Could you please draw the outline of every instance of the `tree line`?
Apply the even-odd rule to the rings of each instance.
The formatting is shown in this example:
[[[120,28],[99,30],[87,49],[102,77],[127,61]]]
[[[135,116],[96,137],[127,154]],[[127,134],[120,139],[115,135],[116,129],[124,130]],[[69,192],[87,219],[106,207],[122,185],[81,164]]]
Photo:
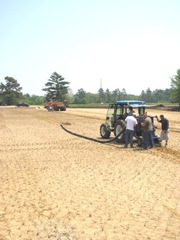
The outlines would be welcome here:
[[[143,90],[140,95],[136,95],[128,94],[125,89],[120,90],[118,89],[113,90],[115,91],[111,91],[108,89],[104,90],[100,88],[98,92],[99,93],[94,94],[87,92],[86,93],[83,89],[79,89],[75,95],[73,97],[73,103],[78,104],[98,103],[108,103],[115,102],[118,100],[123,100],[127,99],[132,100],[143,100],[148,103],[154,103],[173,102],[173,99],[172,101],[170,100],[171,96],[171,89],[167,89],[163,90],[157,89],[155,91],[151,91],[149,87],[146,91]]]
[[[110,103],[115,102],[118,100],[123,100],[127,99],[132,100],[143,100],[149,103],[177,103],[180,107],[180,69],[178,69],[176,74],[170,78],[171,82],[171,88],[163,90],[161,89],[157,89],[151,92],[150,88],[143,90],[140,95],[136,95],[128,94],[125,88],[121,89],[115,89],[111,92],[109,89],[103,90],[105,89],[101,88],[95,93],[86,92],[83,88],[80,89],[74,94],[69,86],[70,83],[64,79],[61,75],[54,71],[46,83],[44,88],[42,89],[45,93],[44,96],[31,95],[27,93],[25,94],[22,93],[22,88],[16,79],[8,76],[4,78],[5,83],[1,82],[0,85],[0,105],[15,105],[21,102],[25,102],[31,105],[44,105],[45,101],[58,100],[62,101],[67,100],[69,104],[80,104],[103,103]]]

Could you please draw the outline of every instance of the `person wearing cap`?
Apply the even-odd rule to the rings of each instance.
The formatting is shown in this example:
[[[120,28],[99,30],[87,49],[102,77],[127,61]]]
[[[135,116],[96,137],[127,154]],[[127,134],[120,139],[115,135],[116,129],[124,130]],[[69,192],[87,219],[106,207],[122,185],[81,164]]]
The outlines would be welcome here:
[[[168,119],[165,118],[163,114],[161,114],[160,117],[160,120],[157,115],[156,117],[157,119],[157,121],[161,123],[161,127],[160,140],[161,141],[165,140],[166,141],[165,146],[167,146],[169,138],[168,133],[169,133],[168,129],[169,131],[169,123]]]
[[[144,120],[143,123],[141,123],[143,135],[144,148],[146,151],[149,147],[149,142],[150,144],[150,148],[153,148],[154,147],[153,132],[153,126],[151,118],[147,115],[147,111],[146,114],[145,112],[143,116]]]
[[[125,146],[123,147],[127,148],[129,143],[130,143],[130,147],[133,148],[133,142],[134,130],[137,124],[136,116],[135,113],[129,113],[125,120],[126,124],[125,140]]]

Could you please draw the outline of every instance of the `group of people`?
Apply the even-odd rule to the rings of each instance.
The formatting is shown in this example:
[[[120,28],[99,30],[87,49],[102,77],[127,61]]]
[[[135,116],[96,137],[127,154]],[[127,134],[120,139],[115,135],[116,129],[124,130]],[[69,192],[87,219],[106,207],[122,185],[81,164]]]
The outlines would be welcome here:
[[[153,130],[153,124],[151,119],[146,112],[143,116],[143,121],[141,124],[140,122],[142,131],[143,145],[144,149],[146,150],[149,148],[153,148],[154,146],[154,142],[153,135],[154,137]],[[133,148],[133,139],[134,133],[138,123],[136,117],[135,113],[132,111],[131,111],[125,120],[126,124],[125,141],[125,146],[123,147],[127,148],[129,143],[130,143],[130,147]],[[161,123],[161,128],[160,141],[166,140],[165,141],[165,146],[167,146],[169,137],[168,138],[169,121],[161,113],[160,118],[160,120],[157,115],[156,117],[157,121]]]

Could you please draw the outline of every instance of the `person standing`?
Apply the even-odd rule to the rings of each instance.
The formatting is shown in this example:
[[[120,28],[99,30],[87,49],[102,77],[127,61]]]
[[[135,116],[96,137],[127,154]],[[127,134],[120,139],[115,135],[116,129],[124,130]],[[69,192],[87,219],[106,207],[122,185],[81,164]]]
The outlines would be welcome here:
[[[125,140],[125,146],[123,146],[127,148],[129,143],[130,143],[130,147],[133,148],[133,142],[134,130],[137,124],[137,121],[135,117],[136,117],[135,114],[131,114],[127,116],[125,120],[126,124]]]
[[[162,113],[160,116],[160,120],[158,117],[159,116],[156,116],[157,120],[157,121],[161,123],[161,128],[160,141],[161,141],[165,140],[166,144],[165,142],[165,146],[167,146],[169,138],[168,134],[169,130],[168,132],[169,128],[169,120],[167,118],[166,119]]]
[[[150,144],[150,148],[153,148],[154,147],[153,132],[153,126],[151,118],[147,115],[147,111],[143,116],[144,120],[142,124],[141,123],[143,135],[144,149],[146,149],[146,151],[149,147],[149,142]]]
[[[135,114],[135,110],[134,112],[133,107],[129,106],[129,110],[128,115],[130,116],[134,114]]]

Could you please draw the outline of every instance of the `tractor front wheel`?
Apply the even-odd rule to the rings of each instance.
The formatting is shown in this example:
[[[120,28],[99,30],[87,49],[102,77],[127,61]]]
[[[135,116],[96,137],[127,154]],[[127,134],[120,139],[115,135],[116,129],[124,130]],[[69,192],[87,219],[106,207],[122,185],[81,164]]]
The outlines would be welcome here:
[[[122,130],[122,134],[120,134],[120,136],[115,140],[119,143],[124,143],[125,141],[125,123],[121,121],[120,121],[116,122],[116,123],[114,127],[114,135],[117,136]]]
[[[109,125],[107,124],[101,124],[100,129],[100,134],[103,139],[108,139],[109,138],[111,133],[109,129]]]

